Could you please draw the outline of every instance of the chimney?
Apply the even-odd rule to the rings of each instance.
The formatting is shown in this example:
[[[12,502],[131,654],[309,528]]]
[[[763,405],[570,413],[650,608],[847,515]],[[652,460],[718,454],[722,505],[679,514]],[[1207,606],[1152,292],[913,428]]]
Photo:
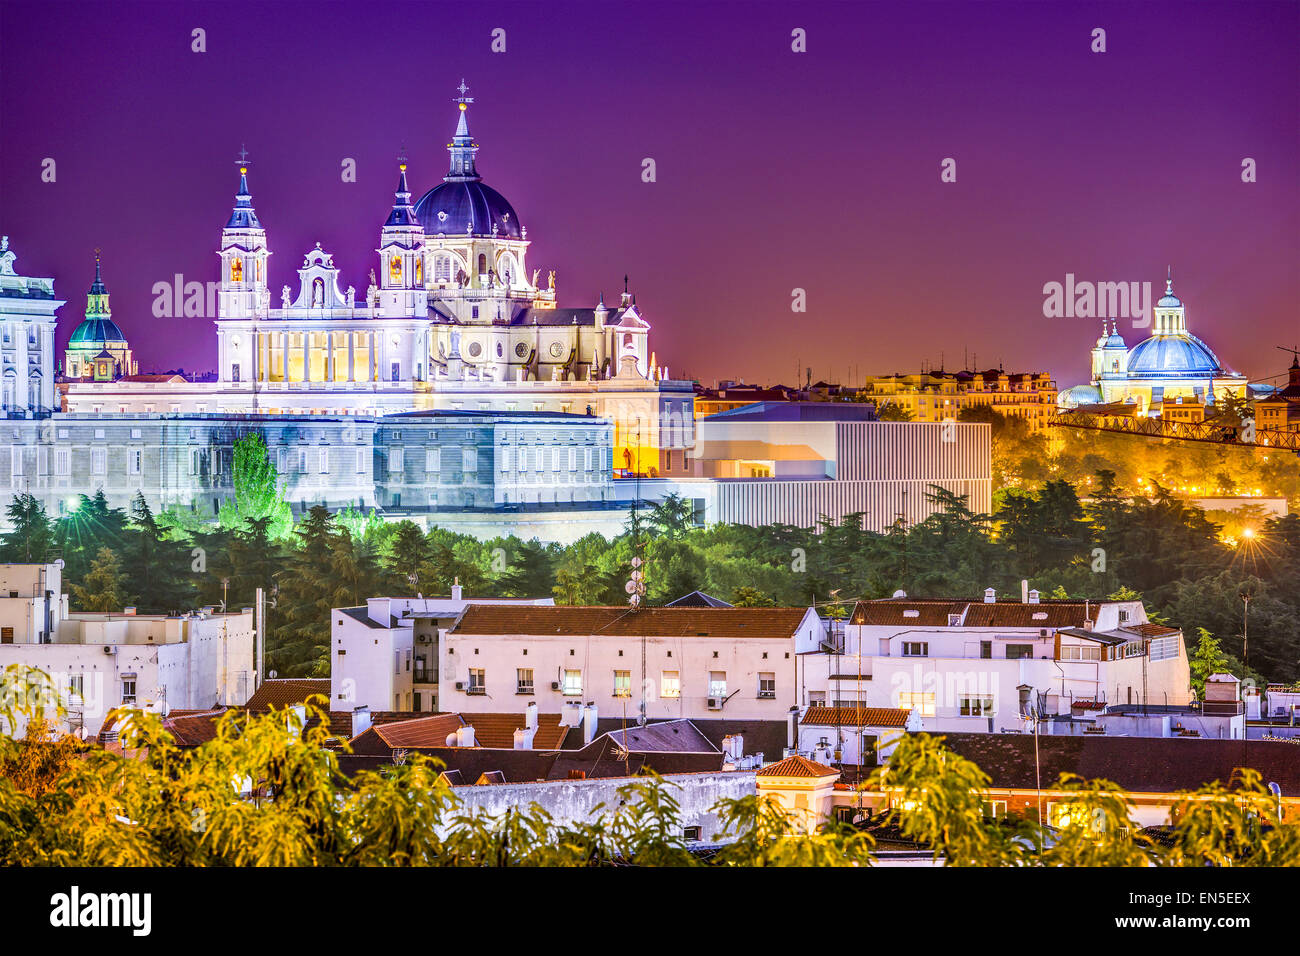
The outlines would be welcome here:
[[[583,740],[584,746],[591,743],[594,739],[596,735],[598,709],[594,702],[588,702],[583,711]]]
[[[513,748],[517,750],[529,750],[533,749],[534,742],[535,728],[516,728],[513,734]]]
[[[797,706],[792,706],[788,712],[787,723],[787,747],[792,751],[796,750],[798,745],[798,730],[799,710]]]
[[[723,750],[728,762],[739,764],[744,754],[743,734],[725,735],[722,741]]]
[[[986,589],[985,588],[983,602],[987,604],[992,604],[996,603],[996,591],[994,588],[990,587]]]
[[[362,705],[354,708],[352,716],[351,735],[354,737],[364,732],[372,726],[372,721],[370,711],[368,705]]]
[[[1040,604],[1040,592],[1034,588],[1028,591],[1028,603],[1033,604]]]
[[[457,575],[451,588],[451,599],[455,601],[460,601],[463,597],[463,588],[459,583],[459,579]]]
[[[457,729],[456,734],[456,747],[471,748],[476,746],[474,729],[472,725],[466,725]]]
[[[1021,603],[1025,604],[1029,603],[1029,594],[1028,581],[1022,578],[1021,585]]]
[[[536,731],[538,724],[538,706],[536,701],[530,701],[527,706],[526,711],[526,729]]]

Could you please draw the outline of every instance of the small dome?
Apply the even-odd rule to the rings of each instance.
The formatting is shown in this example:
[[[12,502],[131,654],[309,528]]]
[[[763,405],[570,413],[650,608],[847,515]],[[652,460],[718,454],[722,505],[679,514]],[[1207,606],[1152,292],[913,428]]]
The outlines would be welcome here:
[[[69,343],[69,347],[85,347],[98,344],[126,342],[125,337],[118,326],[111,319],[103,318],[87,318],[79,324],[72,334]]]
[[[1128,359],[1128,370],[1131,377],[1157,376],[1162,377],[1214,374],[1222,371],[1219,361],[1207,345],[1190,333],[1168,335],[1155,335],[1141,342],[1130,351]]]
[[[1102,394],[1097,387],[1090,385],[1077,385],[1059,393],[1057,402],[1058,408],[1073,408],[1083,405],[1098,404],[1102,402]]]
[[[414,211],[424,230],[426,235],[464,235],[468,224],[474,236],[490,237],[495,224],[498,237],[517,239],[521,237],[519,219],[510,203],[498,192],[479,181],[445,181],[429,191],[415,204]]]
[[[1170,292],[1169,292],[1157,301],[1157,307],[1162,308],[1182,308],[1183,304],[1181,300]]]

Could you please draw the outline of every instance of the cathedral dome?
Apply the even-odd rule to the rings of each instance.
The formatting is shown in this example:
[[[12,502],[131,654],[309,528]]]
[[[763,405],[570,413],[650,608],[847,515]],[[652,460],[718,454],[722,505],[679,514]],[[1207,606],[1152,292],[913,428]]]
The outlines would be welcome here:
[[[500,193],[477,180],[450,180],[442,183],[430,190],[415,203],[414,211],[426,235],[464,235],[467,229],[475,236],[491,237],[495,225],[500,238],[521,239],[520,223],[512,206]]]
[[[1168,377],[1214,374],[1222,371],[1219,360],[1204,342],[1189,333],[1169,335],[1155,335],[1138,344],[1128,354],[1128,370],[1131,377],[1159,376]]]
[[[85,347],[98,344],[126,342],[125,337],[118,326],[109,318],[87,318],[79,324],[72,334],[69,343],[70,347]]]
[[[414,212],[427,236],[445,235],[452,236],[469,234],[479,237],[492,237],[494,226],[498,237],[509,239],[522,239],[522,227],[512,206],[499,192],[483,184],[476,167],[476,154],[479,148],[468,131],[467,108],[473,99],[465,95],[468,89],[462,81],[456,101],[459,109],[457,129],[448,148],[450,156],[450,169],[443,182],[422,196],[414,206]]]

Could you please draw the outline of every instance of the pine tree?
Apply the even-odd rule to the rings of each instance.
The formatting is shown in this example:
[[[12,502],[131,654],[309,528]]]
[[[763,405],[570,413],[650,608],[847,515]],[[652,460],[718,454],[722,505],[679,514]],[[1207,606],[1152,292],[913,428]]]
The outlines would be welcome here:
[[[268,533],[274,539],[284,538],[291,532],[293,525],[291,509],[284,496],[285,486],[274,463],[270,459],[263,435],[257,432],[249,432],[235,442],[232,470],[234,497],[223,502],[219,510],[219,523],[229,530],[242,531],[248,519],[269,518]]]
[[[6,563],[45,563],[53,558],[54,546],[54,527],[40,501],[30,494],[16,495],[5,511],[12,530],[0,537],[0,556]]]
[[[72,589],[81,610],[102,612],[119,611],[124,607],[125,579],[118,557],[108,547],[100,549],[89,571],[85,576],[82,584],[73,584]]]
[[[1205,627],[1198,627],[1198,645],[1189,661],[1192,689],[1198,699],[1204,699],[1206,681],[1212,674],[1224,672],[1229,665],[1228,657],[1222,650],[1219,641]]]

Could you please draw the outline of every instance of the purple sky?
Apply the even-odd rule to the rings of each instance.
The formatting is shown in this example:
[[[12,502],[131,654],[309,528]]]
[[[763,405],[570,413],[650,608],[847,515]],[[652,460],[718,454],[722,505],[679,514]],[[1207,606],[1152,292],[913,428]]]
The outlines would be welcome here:
[[[525,4],[0,4],[0,222],[25,274],[54,277],[61,298],[60,349],[80,318],[99,245],[115,313],[144,369],[215,366],[215,330],[208,319],[154,319],[151,286],[177,273],[206,282],[217,277],[217,243],[237,185],[234,155],[247,143],[254,204],[269,236],[273,302],[316,240],[333,253],[346,285],[364,289],[395,182],[395,155],[405,141],[416,197],[445,175],[456,85],[465,77],[477,102],[469,112],[484,180],[510,199],[531,237],[530,268],[555,269],[562,306],[614,296],[628,272],[660,360],[677,376],[790,382],[800,361],[817,379],[917,369],[923,363],[960,367],[967,348],[986,366],[1053,371],[1062,387],[1085,380],[1096,320],[1043,318],[1043,283],[1065,279],[1162,281],[1169,262],[1191,326],[1229,367],[1256,377],[1279,374],[1290,360],[1273,346],[1300,341],[1300,2],[1214,4],[556,4]],[[1241,183],[1242,157],[1258,161],[1258,183]],[[1108,53],[1089,52],[1092,28],[1106,29]],[[807,289],[808,313],[791,313],[792,288]],[[507,53],[489,52],[492,28],[507,30]],[[807,29],[808,53],[790,51],[792,28]],[[193,27],[207,30],[207,53],[189,52]],[[957,159],[957,183],[939,182],[943,158]],[[341,182],[342,158],[357,159],[357,183]],[[43,158],[57,160],[57,183],[40,182]],[[641,182],[642,158],[656,159],[658,182]]]

